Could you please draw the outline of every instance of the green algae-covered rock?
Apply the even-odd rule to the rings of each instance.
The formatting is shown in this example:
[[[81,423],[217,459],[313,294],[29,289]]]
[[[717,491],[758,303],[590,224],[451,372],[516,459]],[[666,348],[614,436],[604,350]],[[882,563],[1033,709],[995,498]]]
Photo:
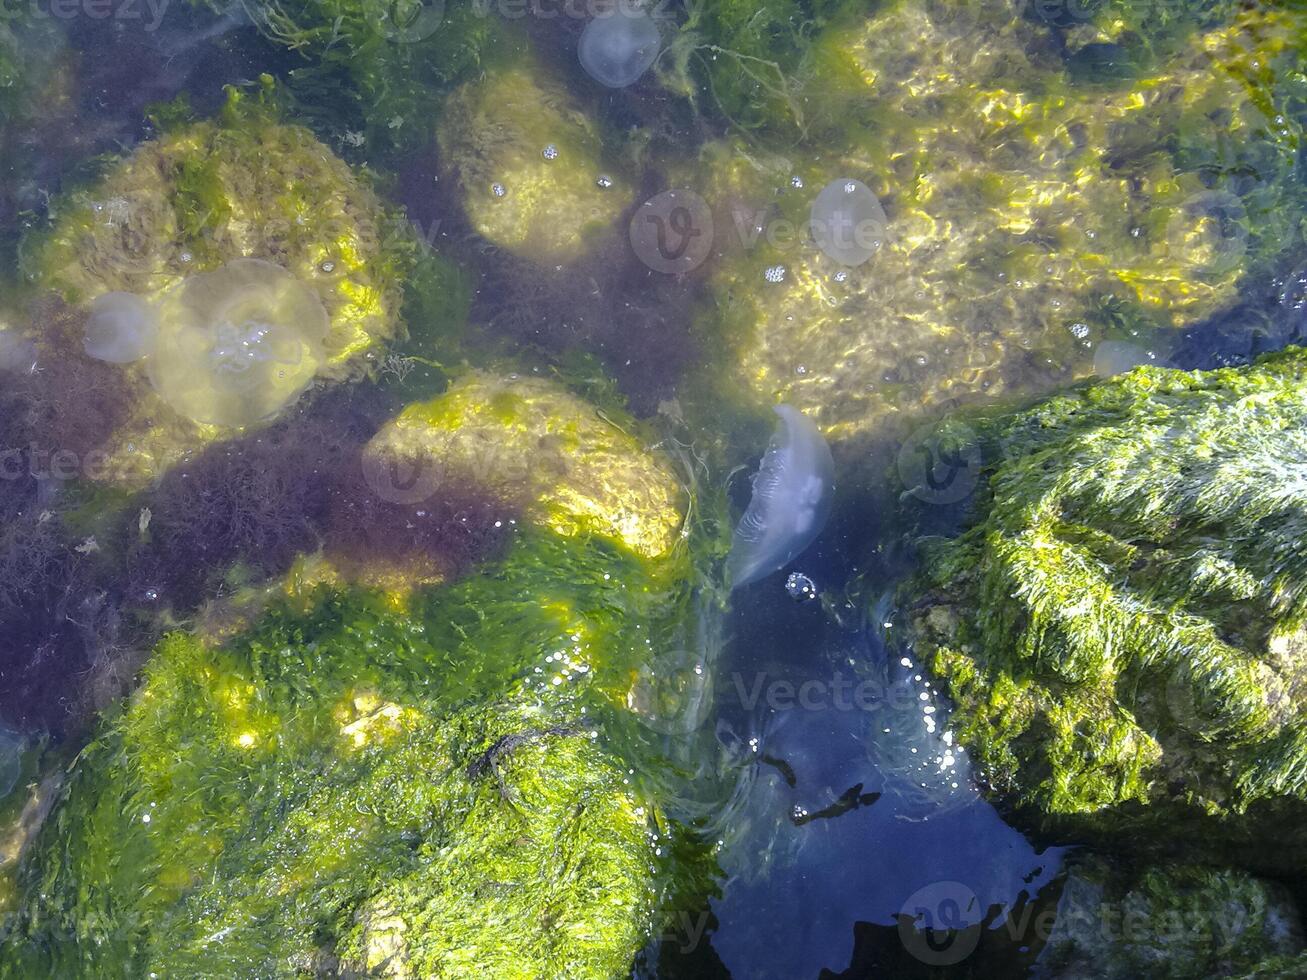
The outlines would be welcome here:
[[[548,532],[526,531],[505,560],[462,582],[420,595],[401,611],[379,597],[330,591],[272,611],[254,629],[218,647],[178,633],[159,647],[138,693],[75,762],[66,792],[23,869],[19,914],[12,918],[0,958],[2,976],[294,975],[337,971],[389,976],[622,977],[651,930],[667,867],[657,854],[659,815],[596,726],[628,668],[622,665],[663,607],[645,586],[645,566],[602,545],[577,546]]]
[[[264,110],[234,96],[219,120],[189,124],[143,144],[93,186],[72,192],[53,204],[51,227],[32,244],[28,274],[77,303],[89,304],[108,293],[129,293],[155,306],[161,342],[153,357],[120,369],[135,393],[132,415],[110,447],[106,479],[130,486],[144,486],[186,451],[283,406],[313,379],[340,380],[362,373],[367,352],[404,332],[399,317],[404,278],[414,251],[405,223],[388,212],[369,185],[302,127],[278,123]],[[252,372],[220,362],[218,350],[234,350],[250,324],[226,326],[223,318],[239,313],[296,341],[294,355],[275,352]],[[241,391],[266,375],[266,391]],[[299,312],[306,309],[324,320],[315,326]],[[280,309],[294,322],[276,322]],[[283,301],[291,293],[304,298],[294,303]]]
[[[610,227],[631,202],[631,194],[619,172],[604,169],[600,134],[561,84],[547,77],[539,67],[529,64],[493,72],[456,90],[446,103],[436,134],[445,168],[459,180],[467,216],[478,233],[509,251],[542,264],[566,263],[580,256],[592,242],[594,235]]]
[[[368,576],[309,574],[311,559],[221,628],[172,633],[155,651],[139,689],[78,756],[39,835],[27,844],[4,926],[0,976],[365,975],[399,977],[622,977],[649,938],[667,896],[706,887],[707,853],[664,815],[668,769],[626,703],[640,666],[680,637],[692,593],[690,550],[672,531],[682,518],[681,492],[668,466],[622,428],[555,384],[474,375],[383,429],[378,446],[438,454],[463,489],[467,464],[489,494],[512,490],[504,521],[505,552],[463,579],[377,591],[345,585]],[[383,483],[384,471],[370,471],[376,491],[440,493],[442,484]],[[422,510],[420,493],[393,502]]]
[[[1155,866],[1132,872],[1094,856],[1074,858],[1065,873],[1053,925],[1035,966],[1038,975],[1063,980],[1130,980],[1143,976],[1181,980],[1204,980],[1209,977],[1242,975],[1274,957],[1291,957],[1303,950],[1302,925],[1297,907],[1285,886],[1240,873],[1193,866]]]
[[[1245,277],[1271,269],[1275,257],[1302,240],[1297,157],[1301,134],[1292,112],[1305,83],[1298,61],[1307,24],[1302,11],[1263,11],[1185,33],[1173,49],[1115,85],[1086,84],[1066,64],[1047,25],[1015,4],[913,3],[880,4],[872,17],[829,26],[818,39],[824,82],[803,104],[837,103],[841,111],[812,149],[774,142],[759,147],[736,138],[709,148],[692,183],[711,202],[723,258],[709,273],[714,303],[703,320],[723,333],[734,362],[728,368],[764,405],[784,400],[814,418],[829,438],[904,437],[930,414],[957,402],[1041,393],[1093,372],[1093,347],[1114,337],[1167,350],[1169,332],[1230,308]],[[809,209],[823,186],[850,178],[863,182],[879,199],[889,220],[869,260],[847,268],[822,251],[808,233]]]
[[[1300,472],[1307,457],[1307,351],[1291,349],[1247,368],[1188,374],[1151,367],[1044,403],[999,427],[977,524],[962,537],[928,549],[928,576],[913,605],[915,647],[956,703],[953,725],[992,789],[1048,830],[1224,858],[1277,872],[1307,867],[1307,721],[1302,710],[1307,668],[1307,595],[1302,574],[1307,503]]]
[[[411,405],[381,430],[368,446],[365,459],[377,472],[404,463],[418,476],[415,486],[434,495],[443,481],[468,477],[523,508],[543,525],[568,536],[599,535],[651,560],[669,555],[679,541],[685,505],[678,477],[666,459],[643,452],[637,440],[616,421],[553,381],[473,372],[432,401]]]
[[[351,361],[367,348],[396,336],[406,254],[401,223],[389,216],[373,190],[304,128],[272,121],[256,110],[241,111],[235,102],[221,120],[194,123],[143,144],[94,186],[73,193],[52,205],[52,227],[41,243],[30,272],[76,301],[87,302],[104,293],[121,291],[155,299],[193,274],[213,271],[236,259],[261,259],[281,266],[315,292],[331,319],[326,345],[331,376],[344,376]]]

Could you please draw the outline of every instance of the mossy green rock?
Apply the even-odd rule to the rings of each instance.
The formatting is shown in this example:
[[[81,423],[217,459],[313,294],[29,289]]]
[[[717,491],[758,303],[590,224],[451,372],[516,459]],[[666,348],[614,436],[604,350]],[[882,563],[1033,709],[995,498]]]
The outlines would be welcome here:
[[[580,546],[548,532],[525,531],[504,560],[457,584],[421,594],[401,611],[383,597],[354,592],[320,592],[302,609],[288,602],[242,636],[220,646],[175,633],[158,648],[137,695],[77,759],[62,799],[34,847],[20,878],[20,911],[10,919],[0,958],[0,976],[300,976],[313,974],[409,977],[623,977],[651,931],[667,864],[658,854],[659,818],[612,744],[599,736],[599,715],[620,696],[630,666],[623,663],[665,609],[667,593],[649,590],[645,564],[605,545]]]
[[[1302,240],[1298,148],[1302,136],[1292,110],[1307,90],[1299,59],[1307,32],[1307,14],[1285,10],[1238,17],[1186,31],[1134,75],[1107,85],[1081,80],[1029,4],[901,1],[877,5],[872,17],[830,24],[813,43],[822,73],[801,104],[812,113],[839,107],[803,150],[774,139],[759,146],[734,137],[708,146],[700,157],[701,173],[686,179],[712,204],[721,260],[707,267],[713,301],[702,320],[723,335],[728,371],[763,405],[784,401],[812,416],[828,439],[850,442],[849,455],[865,451],[869,442],[902,440],[943,408],[959,403],[1040,395],[1093,373],[1093,348],[1104,340],[1126,339],[1168,350],[1168,332],[1219,314],[1237,302],[1242,280],[1267,273],[1279,255]],[[808,230],[810,208],[823,186],[852,178],[866,183],[889,218],[868,261],[847,268],[821,250]]]
[[[927,547],[927,575],[912,601],[915,647],[956,703],[955,727],[991,789],[1049,831],[1221,858],[1278,872],[1307,867],[1307,726],[1302,706],[1307,675],[1307,592],[1303,575],[1307,505],[1302,472],[1307,453],[1307,352],[1293,348],[1246,368],[1189,374],[1152,367],[1048,401],[996,428],[987,450],[991,463],[976,525],[959,539]]]
[[[1131,872],[1101,858],[1087,855],[1072,860],[1063,881],[1054,924],[1040,953],[1036,973],[1059,980],[1131,980],[1143,976],[1179,980],[1205,980],[1210,977],[1239,975],[1261,966],[1269,957],[1291,957],[1303,950],[1302,926],[1297,908],[1286,887],[1241,873],[1193,866],[1154,866]]]
[[[592,246],[596,235],[611,227],[633,198],[620,173],[604,169],[599,131],[563,87],[540,68],[531,64],[493,72],[456,90],[447,101],[436,135],[446,170],[460,182],[465,210],[475,230],[488,240],[520,256],[544,264],[572,262]]]

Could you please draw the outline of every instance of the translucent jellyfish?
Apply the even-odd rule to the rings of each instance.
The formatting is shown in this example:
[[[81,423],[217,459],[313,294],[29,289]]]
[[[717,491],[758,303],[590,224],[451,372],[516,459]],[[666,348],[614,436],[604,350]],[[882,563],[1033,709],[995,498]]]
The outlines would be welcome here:
[[[1131,343],[1118,341],[1104,341],[1095,348],[1094,357],[1094,373],[1101,378],[1107,378],[1124,373],[1142,365],[1169,367],[1169,363],[1154,352]]]
[[[957,744],[950,720],[951,706],[909,653],[892,647],[881,666],[884,697],[870,717],[867,728],[866,744],[868,755],[884,777],[883,791],[901,819],[919,820],[975,803],[978,796],[966,750]]]
[[[0,327],[0,371],[21,372],[29,370],[37,360],[36,348],[30,341],[13,331]]]
[[[97,297],[93,302],[85,325],[84,348],[89,357],[112,363],[125,364],[141,359],[153,351],[158,337],[158,312],[144,299],[129,292],[110,292]]]
[[[780,419],[754,482],[751,501],[735,530],[727,568],[732,587],[739,587],[777,571],[799,556],[819,534],[828,518],[834,491],[834,466],[830,449],[815,424],[789,405],[774,407]]]
[[[586,72],[599,83],[612,88],[623,88],[636,82],[658,57],[661,41],[659,29],[651,16],[642,10],[632,9],[628,3],[621,3],[615,11],[599,15],[587,25],[579,41],[579,60]]]
[[[876,195],[863,182],[849,178],[841,178],[825,186],[814,200],[810,212],[811,232],[816,243],[827,256],[844,265],[858,266],[872,258],[885,242],[888,226],[888,219]]]
[[[324,343],[330,320],[316,293],[281,267],[263,260],[240,259],[212,272],[190,276],[163,297],[159,314],[160,329],[156,351],[148,362],[151,381],[161,396],[179,413],[199,423],[239,427],[271,418],[304,391],[324,359]]]
[[[12,792],[18,781],[22,771],[22,757],[26,745],[24,736],[0,726],[0,799],[4,799]]]

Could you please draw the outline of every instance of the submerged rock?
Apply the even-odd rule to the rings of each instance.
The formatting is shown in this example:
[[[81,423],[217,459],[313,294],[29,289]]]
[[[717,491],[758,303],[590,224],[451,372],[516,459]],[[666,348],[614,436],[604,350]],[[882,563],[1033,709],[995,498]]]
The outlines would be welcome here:
[[[586,251],[594,234],[609,229],[632,200],[628,188],[601,165],[602,149],[599,133],[561,85],[547,77],[539,67],[524,66],[495,72],[455,90],[447,102],[436,134],[445,167],[459,178],[467,217],[480,235],[513,253],[546,265],[570,262]]]
[[[998,428],[978,523],[958,540],[932,544],[912,616],[915,649],[955,703],[953,726],[988,787],[1047,830],[1157,851],[1191,854],[1279,873],[1307,868],[1307,720],[1302,711],[1307,593],[1300,571],[1307,512],[1302,474],[1307,458],[1307,351],[1291,349],[1245,368],[1191,374],[1151,367],[1048,401]]]
[[[1303,198],[1295,163],[1300,135],[1290,108],[1300,96],[1293,50],[1302,43],[1303,13],[1262,11],[1188,37],[1138,78],[1108,87],[1075,84],[1039,18],[1019,14],[1020,4],[882,4],[870,19],[832,26],[821,39],[822,99],[841,111],[812,142],[823,149],[805,156],[780,143],[761,148],[738,139],[707,148],[697,186],[713,206],[722,260],[712,272],[711,325],[723,330],[732,350],[732,373],[764,404],[784,401],[817,420],[828,439],[902,438],[934,411],[957,402],[1042,393],[1092,371],[1092,348],[1103,340],[1132,340],[1147,348],[1153,334],[1188,326],[1235,304],[1240,277],[1270,268],[1276,255],[1302,237],[1292,217]],[[864,182],[868,239],[859,249],[833,250],[813,218],[830,213],[818,190],[836,179]],[[885,235],[874,235],[873,200],[884,204]]]
[[[482,475],[534,503],[511,532],[508,554],[460,580],[402,595],[313,585],[291,574],[284,593],[253,622],[216,638],[176,633],[157,648],[137,694],[79,756],[56,810],[25,860],[0,956],[0,977],[210,974],[620,978],[657,928],[659,903],[687,882],[687,855],[707,854],[665,819],[637,744],[619,733],[639,727],[620,702],[647,651],[664,646],[690,592],[685,548],[668,553],[680,513],[676,482],[642,445],[555,384],[474,377],[394,423],[386,438],[462,467],[484,463]]]
[[[52,228],[34,243],[29,272],[73,301],[90,304],[102,321],[108,298],[130,296],[135,307],[156,309],[164,344],[149,364],[148,377],[174,412],[152,395],[143,365],[124,366],[124,376],[138,389],[134,412],[110,452],[107,479],[131,485],[147,483],[187,450],[216,436],[221,428],[247,425],[265,418],[312,378],[339,380],[361,373],[364,352],[402,332],[397,315],[410,245],[403,222],[391,222],[375,193],[304,128],[278,123],[234,97],[219,121],[189,125],[143,144],[95,186],[71,193],[54,204]],[[196,411],[191,389],[207,387],[197,359],[223,347],[214,336],[204,350],[179,357],[175,341],[183,327],[202,283],[225,281],[207,293],[238,292],[223,266],[248,259],[279,270],[283,295],[295,291],[309,297],[295,308],[314,307],[324,323],[315,332],[313,357],[299,359],[294,382],[242,371],[243,378],[270,380],[269,389],[247,391],[248,411]],[[145,342],[124,344],[115,337],[141,320],[124,321],[122,300],[114,299],[113,338],[96,337],[95,350],[121,361],[145,349]]]
[[[530,515],[560,533],[571,536],[597,534],[649,559],[667,555],[679,539],[685,507],[678,477],[666,461],[642,451],[639,442],[615,422],[553,381],[472,373],[430,402],[412,405],[379,432],[365,453],[374,480],[393,494],[412,498],[415,503],[438,494],[443,482],[471,478],[513,503],[525,506]]]
[[[1064,877],[1052,926],[1031,975],[1048,980],[1131,980],[1143,976],[1183,980],[1199,980],[1219,976],[1239,976],[1276,957],[1289,957],[1302,952],[1304,943],[1300,913],[1286,886],[1236,872],[1193,866],[1157,866],[1131,871],[1094,856],[1072,858]]]

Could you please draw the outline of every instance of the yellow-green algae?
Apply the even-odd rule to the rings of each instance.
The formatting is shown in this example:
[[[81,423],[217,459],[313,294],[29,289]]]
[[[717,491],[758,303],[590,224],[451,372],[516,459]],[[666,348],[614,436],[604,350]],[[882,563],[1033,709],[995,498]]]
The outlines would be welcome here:
[[[1215,976],[1234,976],[1273,965],[1275,959],[1303,952],[1302,922],[1286,886],[1237,872],[1186,865],[1128,869],[1091,854],[1072,858],[1061,882],[1056,918],[1038,958],[1038,973],[1061,978],[1094,977],[1103,980],[1133,980],[1142,976],[1181,980],[1203,980]]]
[[[1245,368],[1193,374],[1151,367],[1055,398],[992,428],[988,480],[974,526],[954,542],[928,541],[926,572],[913,591],[913,642],[956,704],[953,723],[991,789],[1047,828],[1145,847],[1174,848],[1281,871],[1307,866],[1307,842],[1300,833],[1307,796],[1307,728],[1302,713],[1307,592],[1303,587],[1304,461],[1307,457],[1307,351],[1292,348]]]
[[[679,535],[684,495],[671,469],[628,433],[630,418],[606,417],[553,382],[470,375],[441,398],[415,406],[381,434],[420,454],[439,446],[452,472],[471,464],[485,485],[504,485],[528,505],[505,556],[456,582],[383,593],[296,571],[219,628],[173,633],[159,645],[133,698],[107,715],[98,734],[70,766],[53,813],[25,857],[0,949],[0,976],[365,974],[398,977],[622,977],[656,928],[660,905],[708,889],[709,852],[662,814],[675,775],[626,703],[641,666],[682,644],[696,606],[692,547]]]
[[[543,264],[569,263],[585,252],[597,234],[611,227],[624,209],[632,203],[632,194],[620,171],[605,168],[602,142],[596,126],[582,111],[565,88],[530,62],[491,72],[457,89],[446,101],[436,133],[445,169],[458,179],[467,216],[479,235],[515,254]]]
[[[399,317],[404,272],[411,266],[414,247],[405,223],[386,209],[368,184],[302,127],[277,122],[266,107],[249,104],[234,93],[220,118],[186,125],[141,145],[93,186],[72,192],[53,204],[51,228],[34,242],[28,271],[40,284],[57,289],[73,302],[86,303],[107,292],[130,292],[152,301],[171,296],[188,277],[214,271],[236,259],[258,259],[281,267],[319,298],[330,319],[315,376],[338,381],[362,373],[366,352],[404,333]],[[219,426],[199,423],[170,410],[152,391],[142,366],[124,368],[137,393],[133,415],[110,450],[107,479],[136,487],[156,477],[184,452],[223,433]],[[187,370],[184,365],[169,364],[167,370]]]
[[[597,535],[618,542],[638,555],[653,559],[669,554],[680,538],[686,504],[678,475],[666,460],[646,452],[621,422],[567,391],[560,383],[544,379],[472,372],[432,401],[411,405],[379,432],[364,452],[381,473],[390,463],[403,464],[434,494],[443,479],[469,478],[527,509],[529,514],[557,532],[569,536]]]
[[[675,593],[651,587],[649,564],[598,542],[580,543],[543,531],[526,531],[506,559],[457,584],[422,593],[402,612],[369,593],[319,591],[303,609],[292,603],[273,610],[252,630],[218,647],[179,633],[160,644],[137,693],[72,765],[67,789],[22,870],[20,912],[10,918],[0,959],[0,976],[207,975],[296,976],[338,970],[389,976],[620,977],[647,938],[672,871],[655,850],[671,834],[610,743],[597,736],[648,636],[676,600]]]
[[[763,402],[786,401],[815,418],[829,437],[845,440],[874,431],[901,437],[909,425],[956,400],[1042,392],[1091,371],[1091,345],[1111,336],[1183,327],[1233,305],[1242,277],[1303,238],[1295,215],[1299,128],[1284,103],[1305,84],[1298,58],[1307,14],[1264,10],[1199,33],[1132,79],[1113,86],[1078,83],[1052,43],[1048,24],[1018,15],[1017,5],[897,2],[852,25],[835,24],[812,43],[823,87],[803,104],[815,112],[823,100],[836,107],[813,138],[818,151],[737,137],[707,148],[699,165],[725,255],[712,274],[713,307],[704,320],[724,332],[743,384]],[[824,184],[842,177],[862,180],[879,196],[890,218],[879,253],[863,265],[846,270],[820,252],[805,233],[810,202]],[[766,282],[764,270],[783,268],[784,282]]]

